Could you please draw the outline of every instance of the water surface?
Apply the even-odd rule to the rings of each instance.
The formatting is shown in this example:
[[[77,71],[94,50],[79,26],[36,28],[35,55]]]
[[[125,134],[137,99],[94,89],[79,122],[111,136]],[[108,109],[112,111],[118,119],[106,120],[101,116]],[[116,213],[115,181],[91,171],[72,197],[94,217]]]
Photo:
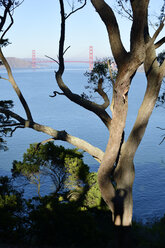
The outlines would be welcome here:
[[[41,124],[47,125],[59,130],[65,130],[72,135],[77,136],[104,150],[108,140],[108,132],[106,128],[98,118],[92,113],[73,103],[63,96],[57,95],[54,99],[48,96],[52,95],[54,90],[59,90],[55,82],[53,70],[42,69],[34,71],[30,70],[15,70],[14,75],[17,82],[28,103],[35,121]],[[139,148],[135,156],[135,166],[136,174],[134,186],[134,218],[139,218],[150,219],[162,216],[165,212],[165,161],[164,144],[160,145],[162,131],[156,127],[165,127],[164,112],[164,108],[155,108],[149,122],[145,135]],[[28,129],[19,129],[14,133],[12,138],[7,139],[9,150],[6,152],[0,152],[0,171],[2,175],[9,174],[13,159],[20,160],[30,143],[38,142],[50,138],[45,134]],[[129,101],[128,116],[125,130],[127,138],[135,120],[138,110],[143,98],[146,86],[146,82],[143,73],[137,73],[132,83],[129,95]],[[87,80],[84,76],[85,69],[79,68],[74,69],[66,70],[64,77],[65,83],[76,93],[81,94],[84,90],[84,86]],[[14,111],[25,117],[24,111],[18,100],[16,95],[11,86],[6,80],[0,80],[0,99],[11,99],[15,102]],[[85,153],[84,156],[85,161],[90,167],[92,171],[97,171],[99,164],[89,155]],[[57,141],[54,143],[63,145],[66,147],[72,147],[68,144]],[[1,76],[5,76],[5,72],[1,71]]]

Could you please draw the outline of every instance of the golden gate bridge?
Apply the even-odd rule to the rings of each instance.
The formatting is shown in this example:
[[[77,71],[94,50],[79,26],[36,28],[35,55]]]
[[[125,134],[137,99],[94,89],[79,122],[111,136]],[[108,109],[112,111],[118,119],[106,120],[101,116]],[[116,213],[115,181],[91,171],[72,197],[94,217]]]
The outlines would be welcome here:
[[[89,70],[92,70],[93,68],[93,46],[89,46],[89,60],[84,61],[78,60],[66,60],[65,63],[85,63],[89,64]],[[32,50],[32,67],[33,69],[37,68],[37,64],[40,63],[54,63],[57,61],[53,60],[48,60],[46,59],[42,60],[37,59],[36,54],[36,50]]]

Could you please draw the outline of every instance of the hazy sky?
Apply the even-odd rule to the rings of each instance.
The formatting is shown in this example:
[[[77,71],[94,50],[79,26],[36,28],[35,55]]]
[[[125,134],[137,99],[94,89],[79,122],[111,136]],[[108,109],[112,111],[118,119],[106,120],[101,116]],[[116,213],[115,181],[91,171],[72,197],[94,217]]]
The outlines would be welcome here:
[[[23,4],[15,10],[14,17],[14,24],[8,33],[7,36],[12,44],[3,49],[6,56],[11,56],[23,58],[27,57],[31,58],[32,50],[35,49],[37,57],[43,57],[46,55],[56,58],[58,53],[58,48],[60,28],[59,1],[57,0],[24,0]],[[92,45],[94,49],[94,57],[97,58],[111,56],[107,33],[104,25],[96,12],[90,2],[89,0],[86,7],[70,17],[67,21],[66,32],[66,47],[70,45],[72,47],[67,51],[66,58],[80,58],[78,59],[88,58],[88,54],[89,46]],[[129,49],[129,33],[131,22],[125,18],[117,17],[118,18],[122,39],[126,48]],[[152,13],[152,19],[158,13],[163,2],[163,0],[151,0],[151,5],[150,10]],[[116,0],[107,0],[106,2],[112,6],[115,4]],[[65,4],[68,10],[68,2],[72,3],[73,0],[64,0]],[[165,31],[160,37],[160,38],[165,35]]]

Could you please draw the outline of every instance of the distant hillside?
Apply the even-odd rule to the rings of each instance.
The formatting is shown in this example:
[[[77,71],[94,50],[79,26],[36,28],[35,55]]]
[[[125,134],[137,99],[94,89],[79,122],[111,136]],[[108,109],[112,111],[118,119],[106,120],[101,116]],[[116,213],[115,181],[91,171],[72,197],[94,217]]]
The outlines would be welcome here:
[[[11,67],[12,68],[31,68],[32,66],[31,61],[25,60],[27,59],[22,59],[14,57],[7,57],[7,60],[9,64]]]
[[[6,58],[8,62],[12,69],[25,69],[32,68],[32,60],[30,58],[26,58],[22,59],[23,58],[10,57],[8,57]],[[50,67],[50,65],[48,63],[44,64],[45,63],[38,65],[37,63],[36,68],[41,68]],[[0,68],[4,68],[4,66],[1,66]],[[44,61],[44,59],[41,60]]]
[[[26,59],[27,58],[23,59],[14,57],[7,57],[7,60],[12,69],[23,68],[21,69],[25,68],[24,69],[32,68],[32,63],[31,59],[28,58]],[[47,64],[42,63],[44,64],[40,64],[39,67],[37,64],[37,68],[49,67],[52,66],[52,62],[51,64],[45,63]],[[138,72],[144,72],[144,66],[142,65],[138,68]],[[3,66],[1,66],[0,69],[5,67]]]

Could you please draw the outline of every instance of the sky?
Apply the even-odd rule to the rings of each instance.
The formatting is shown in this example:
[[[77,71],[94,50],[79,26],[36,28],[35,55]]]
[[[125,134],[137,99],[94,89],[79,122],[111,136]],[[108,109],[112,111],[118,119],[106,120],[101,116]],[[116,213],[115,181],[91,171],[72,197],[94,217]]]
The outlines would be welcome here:
[[[4,54],[8,57],[31,58],[32,54],[32,50],[36,50],[36,56],[41,58],[47,55],[57,60],[60,29],[60,17],[59,0],[24,0],[23,4],[16,9],[14,15],[14,24],[6,36],[12,44],[4,48]],[[66,38],[65,45],[66,47],[71,46],[64,57],[67,59],[88,59],[89,46],[93,46],[94,58],[108,57],[112,55],[111,52],[107,32],[105,26],[90,2],[90,0],[87,0],[87,5],[81,10],[69,17],[66,24]],[[129,35],[131,24],[125,17],[117,16],[121,32],[121,36],[126,49],[129,50]],[[150,9],[149,9],[152,14],[151,18],[154,19],[154,16],[158,14],[163,1],[164,0],[150,0]],[[69,10],[68,2],[72,4],[73,0],[64,0],[67,13]],[[112,7],[114,7],[116,0],[107,0],[106,2]],[[159,38],[165,35],[165,29],[162,34]]]

